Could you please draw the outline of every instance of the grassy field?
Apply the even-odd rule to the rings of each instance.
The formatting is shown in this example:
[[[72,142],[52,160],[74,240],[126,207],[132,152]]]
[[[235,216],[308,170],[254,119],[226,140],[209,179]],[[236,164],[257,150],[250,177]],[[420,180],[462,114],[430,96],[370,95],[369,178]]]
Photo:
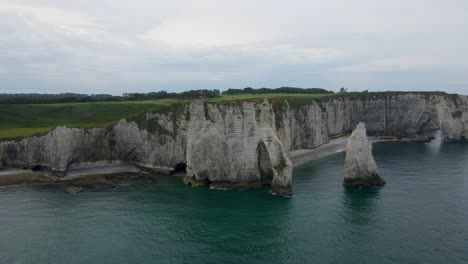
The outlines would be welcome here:
[[[134,115],[144,111],[157,111],[182,101],[173,99],[164,99],[166,100],[142,101],[120,102],[84,103],[44,104],[18,105],[0,105],[0,139],[12,139],[25,137],[45,133],[58,126],[65,125],[69,127],[104,127],[115,123],[122,118]]]

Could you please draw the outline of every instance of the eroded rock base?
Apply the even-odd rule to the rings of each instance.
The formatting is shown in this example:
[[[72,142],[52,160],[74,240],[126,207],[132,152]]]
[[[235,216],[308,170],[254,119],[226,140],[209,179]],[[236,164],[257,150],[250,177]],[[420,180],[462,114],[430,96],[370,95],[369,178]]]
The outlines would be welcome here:
[[[272,180],[263,182],[255,181],[230,182],[226,181],[212,182],[208,180],[198,180],[193,177],[185,176],[184,179],[184,183],[193,187],[207,186],[211,189],[224,190],[245,190],[249,189],[260,188],[265,185],[270,185]],[[273,194],[278,196],[291,197],[292,195],[292,189],[290,185],[286,186],[280,186],[272,185],[271,188]]]
[[[205,186],[209,186],[209,181],[207,180],[198,180],[193,177],[187,176],[185,176],[184,179],[184,183],[193,187]]]
[[[271,189],[272,193],[275,195],[277,195],[285,197],[291,197],[292,195],[292,190],[291,186],[275,186],[273,185]]]
[[[374,174],[370,176],[372,177],[354,178],[345,178],[343,182],[343,186],[347,187],[358,188],[366,188],[379,187],[385,185],[386,182],[377,174]]]
[[[49,176],[44,174],[44,173],[26,170],[24,171],[12,174],[4,175],[0,175],[0,186],[4,186],[20,184],[46,183],[53,182],[59,179],[57,178],[59,177]]]
[[[126,172],[102,174],[92,174],[72,177],[68,176],[64,177],[59,177],[43,171],[39,172],[35,171],[26,170],[20,171],[9,174],[0,175],[0,186],[4,186],[20,184],[35,184],[58,185],[64,185],[67,187],[73,187],[85,189],[92,188],[108,188],[113,187],[133,181],[153,182],[155,180],[153,175],[146,173],[138,173]]]
[[[386,183],[381,177],[376,163],[373,157],[372,150],[372,146],[367,137],[366,127],[364,123],[360,122],[348,140],[346,149],[345,168],[345,175],[343,185],[349,187],[365,188],[382,186]]]
[[[255,182],[244,181],[238,182],[221,181],[217,182],[212,182],[208,180],[198,180],[193,177],[188,176],[184,176],[184,183],[188,185],[195,187],[203,186],[207,186],[211,189],[226,190],[242,190],[256,188],[261,188],[263,184],[260,182],[255,181]]]
[[[261,188],[263,183],[259,182],[211,182],[209,185],[210,189],[227,190],[243,190],[255,188]]]

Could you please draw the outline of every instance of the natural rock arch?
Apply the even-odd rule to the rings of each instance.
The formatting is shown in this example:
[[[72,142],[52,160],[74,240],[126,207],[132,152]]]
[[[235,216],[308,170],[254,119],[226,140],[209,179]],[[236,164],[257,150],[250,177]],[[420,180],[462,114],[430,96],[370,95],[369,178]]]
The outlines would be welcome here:
[[[421,116],[419,120],[420,126],[416,134],[424,134],[428,131],[440,130],[440,126],[439,117],[437,113],[430,113],[424,112]]]
[[[40,165],[33,165],[31,168],[32,171],[42,171],[43,169],[44,168]]]
[[[257,156],[257,166],[260,180],[263,185],[271,185],[272,193],[283,196],[291,196],[291,187],[292,165],[290,161],[285,154],[280,141],[273,137],[266,137],[266,143],[263,139],[259,141],[256,148]]]

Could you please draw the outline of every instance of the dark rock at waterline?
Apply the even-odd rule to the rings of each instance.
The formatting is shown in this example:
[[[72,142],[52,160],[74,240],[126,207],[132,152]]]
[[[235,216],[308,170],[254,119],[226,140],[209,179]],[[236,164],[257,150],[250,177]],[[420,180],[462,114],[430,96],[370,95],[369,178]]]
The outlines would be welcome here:
[[[127,183],[131,181],[144,181],[148,183],[153,182],[154,180],[153,176],[149,174],[139,173],[113,173],[115,174],[97,175],[85,175],[68,179],[65,181],[76,186],[84,187],[88,188],[99,187],[97,188],[113,187],[123,183]]]
[[[210,182],[209,187],[211,188],[209,189],[228,190],[242,190],[256,188],[261,188],[263,183],[256,181],[251,182],[247,181],[235,182],[223,181],[219,181],[221,182]]]
[[[25,184],[42,183],[48,183],[53,182],[57,180],[57,178],[45,175],[42,173],[32,171],[28,170],[15,170],[10,173],[5,173],[7,174],[0,175],[0,186],[5,186],[18,184],[22,184],[27,183]]]
[[[272,192],[273,194],[285,197],[291,197],[292,195],[291,187],[290,185],[285,187],[281,186],[272,186]]]
[[[81,176],[69,180],[66,182],[73,184],[74,186],[85,187],[110,187],[115,185],[116,184],[112,181],[108,179],[103,176]]]
[[[185,178],[183,179],[185,184],[190,185],[194,187],[204,186],[208,186],[209,185],[209,181],[205,179],[203,180],[198,180],[194,177],[191,177],[187,175],[187,176],[183,177]]]
[[[366,188],[379,187],[385,185],[386,182],[377,174],[376,174],[371,177],[367,177],[363,179],[359,178],[351,179],[353,178],[344,179],[343,184],[343,186],[347,187],[360,188]]]

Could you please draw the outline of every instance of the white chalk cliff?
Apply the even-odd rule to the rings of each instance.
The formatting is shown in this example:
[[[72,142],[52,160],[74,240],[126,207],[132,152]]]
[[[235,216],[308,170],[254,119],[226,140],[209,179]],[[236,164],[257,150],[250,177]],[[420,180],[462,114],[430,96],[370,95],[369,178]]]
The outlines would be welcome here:
[[[367,137],[366,128],[364,123],[360,122],[352,133],[349,139],[346,147],[345,170],[343,185],[349,187],[373,187],[385,185],[385,181],[381,177],[376,163],[373,157],[372,150],[372,146]]]
[[[65,174],[69,165],[121,161],[134,163],[145,169],[168,174],[181,164],[187,164],[186,182],[195,185],[208,185],[214,188],[240,189],[272,184],[272,192],[286,196],[291,195],[291,184],[292,166],[287,156],[288,151],[306,148],[313,148],[329,142],[330,138],[351,133],[353,128],[361,121],[366,123],[368,133],[373,135],[414,136],[427,131],[440,129],[443,142],[467,141],[468,137],[468,97],[438,93],[377,93],[373,94],[346,94],[300,102],[277,99],[208,103],[196,100],[176,110],[156,113],[149,112],[135,119],[121,120],[116,124],[107,128],[84,129],[59,127],[43,136],[36,136],[14,141],[0,141],[0,166],[9,166],[50,169],[57,174]]]

